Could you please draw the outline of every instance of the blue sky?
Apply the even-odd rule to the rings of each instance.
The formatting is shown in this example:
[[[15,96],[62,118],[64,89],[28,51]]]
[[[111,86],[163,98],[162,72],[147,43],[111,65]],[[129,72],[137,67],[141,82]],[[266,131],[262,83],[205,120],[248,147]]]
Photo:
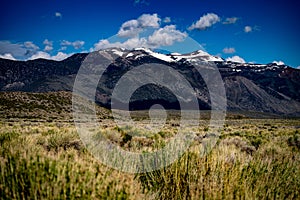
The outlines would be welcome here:
[[[87,52],[100,49],[111,45],[123,43],[129,40],[123,47],[132,47],[129,45],[145,45],[149,47],[158,47],[159,42],[166,46],[182,42],[187,38],[192,38],[204,48],[208,53],[226,58],[237,59],[241,61],[261,63],[269,63],[275,61],[281,61],[293,67],[300,67],[300,14],[299,10],[300,5],[297,1],[283,0],[264,1],[250,0],[195,0],[173,1],[151,0],[113,0],[107,1],[71,0],[41,0],[37,1],[29,0],[3,0],[0,6],[0,22],[1,26],[0,37],[0,56],[12,59],[19,59],[23,60],[41,57],[51,59],[60,60],[76,52]],[[128,30],[137,31],[137,35],[128,35]],[[151,30],[146,38],[144,29]],[[189,49],[187,42],[183,46]],[[146,42],[141,40],[144,36]],[[119,43],[115,42],[120,38]],[[112,36],[116,36],[109,40]]]

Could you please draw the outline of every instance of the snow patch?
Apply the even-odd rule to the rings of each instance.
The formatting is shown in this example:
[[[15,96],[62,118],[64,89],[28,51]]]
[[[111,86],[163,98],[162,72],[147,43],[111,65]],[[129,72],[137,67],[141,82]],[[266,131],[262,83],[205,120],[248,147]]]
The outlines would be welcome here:
[[[282,61],[273,61],[272,63],[276,64],[277,65],[284,65],[286,64]]]
[[[174,56],[179,56],[183,54],[181,54],[176,52],[170,54]]]
[[[117,55],[121,57],[122,55],[123,57],[124,52],[120,51],[116,49],[112,49],[112,52]]]
[[[140,55],[138,55],[134,58],[137,59],[141,57],[144,57],[146,55],[142,54]]]
[[[223,61],[223,59],[222,58],[213,56],[209,54],[208,53],[201,50],[199,50],[190,54],[180,55],[173,55],[174,58],[178,61],[182,59],[187,59],[187,60],[195,58],[201,58],[201,60],[208,61]],[[194,61],[193,59],[192,61]]]
[[[174,61],[171,57],[164,54],[159,54],[161,53],[154,52],[149,49],[143,48],[135,48],[135,50],[140,50],[144,51],[150,55],[161,60],[168,62],[172,62]]]
[[[154,52],[150,53],[150,55],[164,61],[169,62],[173,62],[174,60],[169,56],[162,54]]]
[[[130,57],[134,55],[133,53],[130,53],[126,55],[126,58]]]
[[[198,58],[202,61],[208,61],[212,62],[221,61],[219,62],[224,61],[223,59],[219,57],[213,56],[204,51],[200,50],[194,52],[190,54],[188,54],[172,53],[169,55],[167,55],[151,51],[150,49],[144,48],[136,48],[133,50],[142,51],[143,51],[154,57],[159,58],[157,59],[163,60],[167,62],[171,62],[180,61],[181,59],[185,59],[190,62],[194,62],[198,61],[197,57]]]

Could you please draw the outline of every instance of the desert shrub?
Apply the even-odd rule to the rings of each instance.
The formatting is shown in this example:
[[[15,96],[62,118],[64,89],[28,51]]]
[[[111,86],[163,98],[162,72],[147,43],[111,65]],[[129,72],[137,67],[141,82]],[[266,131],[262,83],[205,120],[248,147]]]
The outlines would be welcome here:
[[[296,132],[295,130],[295,134],[294,134],[288,138],[287,143],[288,141],[288,145],[294,148],[298,148],[296,149],[300,150],[300,135],[297,130]]]
[[[233,137],[231,138],[227,138],[221,141],[223,142],[220,143],[227,145],[234,145],[240,149],[240,150],[249,154],[251,154],[256,151],[256,150],[255,146],[250,145],[247,143],[250,143],[244,140],[240,137]]]
[[[18,137],[19,137],[20,134],[14,131],[12,132],[6,132],[0,133],[0,142],[1,146],[6,142],[10,142],[14,139]]]
[[[121,146],[125,146],[124,145],[132,140],[132,135],[131,135],[127,133],[123,133],[122,136],[122,140],[120,144]]]
[[[251,143],[257,150],[259,147],[263,142],[264,141],[260,138],[256,137],[252,139],[251,138]]]
[[[69,133],[70,134],[66,134],[56,133],[55,134],[51,134],[47,141],[47,143],[45,146],[45,147],[48,151],[53,150],[57,151],[60,149],[58,148],[63,148],[65,150],[69,148],[73,148],[77,150],[80,150],[82,146],[81,142],[78,138],[77,140],[77,135]]]
[[[159,135],[163,138],[167,136],[165,135],[167,135],[165,131],[159,131],[158,134]]]

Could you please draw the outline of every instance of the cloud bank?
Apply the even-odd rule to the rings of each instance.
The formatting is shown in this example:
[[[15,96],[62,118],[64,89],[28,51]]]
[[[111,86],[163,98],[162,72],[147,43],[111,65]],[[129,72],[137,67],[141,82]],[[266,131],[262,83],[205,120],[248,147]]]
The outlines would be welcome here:
[[[0,58],[4,59],[13,60],[17,60],[11,55],[13,54],[8,53],[4,53],[6,54],[0,55]]]
[[[153,48],[157,48],[163,46],[171,46],[176,42],[180,42],[184,40],[188,35],[188,34],[177,29],[175,25],[167,25],[161,28],[161,23],[162,19],[156,14],[144,14],[137,18],[127,21],[122,24],[117,34],[118,37],[122,38],[126,38],[126,40],[121,42],[111,42],[107,39],[101,40],[94,44],[94,47],[89,50],[94,51],[107,48],[118,47],[129,49],[140,47]],[[153,30],[146,36],[141,36],[146,30]],[[163,20],[169,22],[172,20],[169,18]]]
[[[72,55],[73,54],[67,54],[62,52],[58,52],[56,55],[52,56],[48,53],[41,51],[37,51],[39,52],[35,52],[37,53],[33,55],[27,60],[41,59],[45,59],[52,60],[60,61],[65,59]]]

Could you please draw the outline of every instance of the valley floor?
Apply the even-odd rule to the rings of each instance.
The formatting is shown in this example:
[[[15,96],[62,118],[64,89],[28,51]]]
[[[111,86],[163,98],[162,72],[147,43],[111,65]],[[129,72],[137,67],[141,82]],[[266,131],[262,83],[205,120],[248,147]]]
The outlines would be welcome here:
[[[79,137],[73,122],[71,113],[71,93],[62,92],[45,94],[15,93],[0,93],[0,100],[0,199],[7,199],[300,199],[300,119],[281,119],[277,116],[259,115],[261,119],[250,118],[258,115],[254,113],[228,113],[227,118],[216,146],[207,155],[200,155],[199,150],[204,138],[208,135],[209,131],[208,125],[209,113],[204,111],[201,118],[199,127],[191,127],[192,131],[197,132],[197,138],[186,153],[172,164],[162,169],[146,173],[133,174],[121,172],[106,166],[92,156],[83,144]],[[163,129],[153,135],[148,132],[132,126],[120,127],[115,124],[110,111],[103,108],[97,107],[97,114],[100,126],[95,131],[95,136],[105,137],[125,150],[135,152],[152,151],[164,147],[176,133],[178,126],[178,119],[176,111],[172,111]],[[138,122],[147,121],[147,112],[132,112],[132,118]]]
[[[195,142],[189,150],[177,161],[169,166],[157,171],[139,174],[123,173],[105,166],[93,157],[85,148],[71,122],[61,121],[52,122],[20,119],[15,121],[4,119],[0,124],[0,172],[0,193],[1,199],[142,199],[272,199],[300,199],[300,120],[294,119],[227,119],[218,143],[208,155],[200,156],[197,152],[197,146],[201,142]],[[98,133],[102,134],[119,145],[126,150],[135,151],[142,146],[153,147],[163,146],[168,139],[174,135],[174,125],[152,136],[142,137],[135,127],[128,127],[124,131],[111,123],[111,118],[102,121],[106,126],[100,128]],[[199,132],[205,134],[207,127],[200,125]],[[137,136],[128,138],[129,132],[135,132]]]

